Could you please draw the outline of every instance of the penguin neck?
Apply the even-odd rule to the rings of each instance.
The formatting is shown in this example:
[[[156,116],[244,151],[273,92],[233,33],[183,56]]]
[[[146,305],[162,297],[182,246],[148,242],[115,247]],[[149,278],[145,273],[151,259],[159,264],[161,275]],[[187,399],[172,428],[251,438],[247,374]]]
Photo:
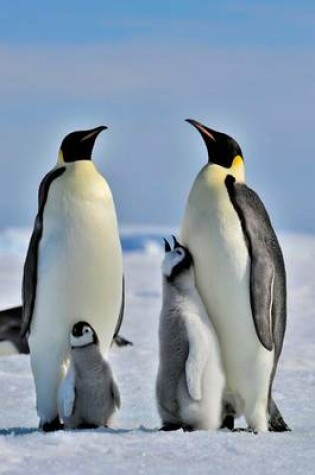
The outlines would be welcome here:
[[[74,365],[77,370],[84,372],[88,372],[95,371],[103,360],[100,350],[98,346],[94,344],[90,344],[83,347],[72,348],[71,353],[71,357]]]
[[[197,178],[198,182],[200,180],[204,182],[207,186],[213,189],[221,189],[223,186],[225,189],[225,180],[227,175],[232,175],[238,183],[245,183],[245,168],[243,160],[239,157],[236,157],[233,162],[232,166],[230,168],[226,168],[216,164],[210,162],[202,169]]]
[[[68,162],[64,162],[63,166],[65,166],[67,171],[70,172],[75,172],[73,173],[80,172],[85,173],[91,171],[95,171],[96,169],[95,165],[94,164],[91,160],[80,160],[78,161],[72,162],[66,163]]]
[[[167,277],[163,275],[163,294],[170,294],[175,293],[185,295],[193,295],[196,290],[195,283],[195,277],[194,272],[192,268],[183,272],[173,280],[171,280]]]
[[[64,164],[65,172],[59,179],[55,181],[54,185],[50,191],[50,195],[54,194],[52,202],[53,201],[52,205],[55,209],[57,217],[59,215],[63,205],[70,207],[72,207],[73,203],[72,201],[69,205],[69,198],[74,197],[75,201],[82,200],[85,202],[91,202],[92,200],[96,200],[100,202],[104,200],[111,200],[111,192],[105,179],[98,171],[92,161],[87,160],[78,161]],[[61,167],[57,163],[57,168]]]

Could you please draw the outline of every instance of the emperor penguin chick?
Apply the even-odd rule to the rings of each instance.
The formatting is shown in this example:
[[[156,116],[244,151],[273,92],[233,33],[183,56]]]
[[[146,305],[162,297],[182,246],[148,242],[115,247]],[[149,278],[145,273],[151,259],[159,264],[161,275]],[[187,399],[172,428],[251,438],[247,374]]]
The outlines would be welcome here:
[[[70,336],[71,351],[70,358],[71,358],[69,370],[65,378],[61,383],[58,394],[58,405],[59,417],[64,421],[64,427],[69,429],[80,428],[95,428],[101,426],[107,426],[110,422],[115,410],[120,407],[120,394],[112,372],[108,362],[104,360],[100,351],[98,338],[93,328],[87,322],[81,321],[73,326]]]
[[[159,364],[156,389],[158,409],[162,422],[162,430],[176,430],[180,428],[187,430],[214,430],[220,428],[222,396],[224,387],[224,376],[222,368],[219,343],[202,301],[196,289],[192,257],[188,249],[184,247],[174,238],[174,250],[165,239],[165,256],[162,264],[163,280],[163,301],[159,326]]]

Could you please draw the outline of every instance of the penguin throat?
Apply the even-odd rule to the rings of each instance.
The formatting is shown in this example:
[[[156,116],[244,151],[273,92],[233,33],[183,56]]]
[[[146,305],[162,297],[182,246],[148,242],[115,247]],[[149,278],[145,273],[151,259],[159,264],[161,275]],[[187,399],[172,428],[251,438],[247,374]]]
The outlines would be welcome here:
[[[71,349],[80,349],[89,347],[95,345],[95,344],[93,341],[91,342],[80,345],[71,345]]]

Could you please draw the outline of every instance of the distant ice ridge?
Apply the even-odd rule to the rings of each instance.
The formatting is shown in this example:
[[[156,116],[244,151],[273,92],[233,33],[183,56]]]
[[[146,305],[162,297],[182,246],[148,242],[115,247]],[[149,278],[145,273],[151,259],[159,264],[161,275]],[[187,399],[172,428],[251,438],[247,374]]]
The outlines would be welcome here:
[[[178,235],[178,228],[174,226],[158,226],[136,225],[123,225],[119,227],[122,246],[124,253],[133,253],[160,254],[164,248],[163,237],[169,238],[172,233]],[[5,228],[0,231],[0,256],[9,255],[23,257],[26,255],[27,248],[31,234],[31,228]],[[314,259],[315,245],[314,236],[310,235],[287,233],[280,233],[280,240],[286,254],[293,252],[300,252],[301,256],[305,258],[305,263],[309,262],[311,250]],[[305,245],[308,250],[306,254],[304,250]],[[301,249],[301,242],[303,245]]]
[[[25,228],[5,228],[0,231],[0,255],[15,255],[20,256],[26,254],[28,244],[30,239],[31,233],[31,229]]]
[[[143,252],[147,254],[155,254],[160,253],[163,248],[163,237],[167,237],[172,233],[176,232],[175,226],[165,227],[141,226],[134,225],[136,226],[122,226],[120,233],[122,246],[124,253],[137,252]],[[31,235],[31,228],[5,228],[0,231],[0,255],[7,255],[26,256],[27,248]]]
[[[162,249],[164,248],[163,237],[168,237],[171,232],[173,232],[174,228],[161,228],[137,226],[129,227],[123,226],[120,233],[122,248],[125,253],[136,252],[143,252],[147,254],[157,254],[161,253]]]

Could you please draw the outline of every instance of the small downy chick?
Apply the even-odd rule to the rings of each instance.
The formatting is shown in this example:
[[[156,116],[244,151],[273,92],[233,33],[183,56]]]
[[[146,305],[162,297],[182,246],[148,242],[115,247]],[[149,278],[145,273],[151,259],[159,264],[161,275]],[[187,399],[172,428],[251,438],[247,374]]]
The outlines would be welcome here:
[[[71,346],[70,363],[69,369],[65,378],[61,383],[58,394],[58,406],[59,416],[63,421],[65,429],[86,428],[94,428],[102,426],[108,426],[116,409],[120,409],[120,396],[118,387],[108,362],[103,357],[100,351],[98,338],[96,333],[89,323],[81,321],[74,325],[70,334],[70,342]]]
[[[170,244],[165,240],[165,256],[162,264],[163,282],[163,300],[159,324],[159,363],[156,390],[158,409],[162,422],[162,430],[176,430],[180,428],[187,430],[214,430],[220,428],[222,407],[222,397],[224,386],[224,376],[218,339],[195,285],[195,280],[193,260],[189,250],[180,244],[173,235],[174,247],[172,251]]]

